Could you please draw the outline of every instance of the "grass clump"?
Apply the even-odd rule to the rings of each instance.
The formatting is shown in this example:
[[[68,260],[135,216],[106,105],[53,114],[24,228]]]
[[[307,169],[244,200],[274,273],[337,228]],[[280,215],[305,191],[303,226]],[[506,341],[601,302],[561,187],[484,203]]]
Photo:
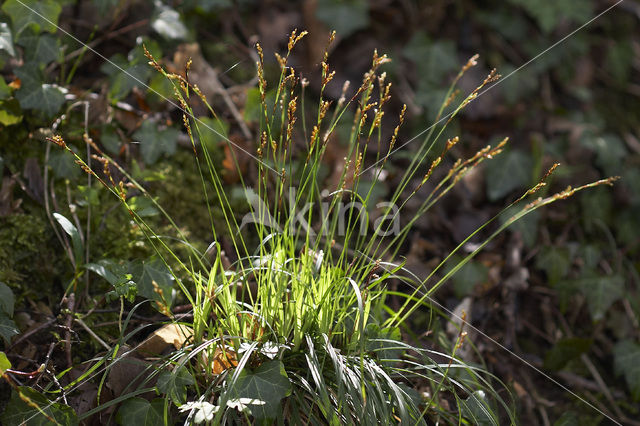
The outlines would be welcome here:
[[[177,237],[187,249],[179,254],[129,204],[129,187],[148,195],[143,187],[87,137],[104,169],[97,173],[76,155],[79,165],[119,197],[175,280],[181,296],[193,311],[189,317],[177,317],[171,310],[170,296],[157,286],[156,308],[179,325],[182,346],[141,373],[141,388],[155,389],[165,400],[144,405],[166,423],[181,421],[200,423],[397,423],[426,424],[430,420],[451,423],[494,424],[515,423],[514,411],[504,386],[481,367],[460,362],[455,353],[465,342],[466,333],[461,329],[450,351],[426,349],[401,337],[411,313],[428,306],[435,291],[503,229],[527,213],[588,187],[613,182],[609,179],[531,201],[496,229],[478,248],[454,265],[434,284],[435,275],[469,239],[493,222],[497,216],[469,236],[427,277],[415,277],[397,259],[403,243],[417,219],[450,191],[470,170],[501,152],[506,139],[494,147],[488,146],[467,159],[458,159],[425,194],[424,187],[459,138],[448,139],[434,155],[440,137],[453,118],[480,94],[480,90],[500,77],[494,71],[462,100],[457,99],[456,83],[477,59],[472,57],[453,81],[432,128],[418,148],[388,202],[375,204],[374,189],[391,155],[396,151],[406,107],[402,109],[389,140],[385,140],[381,127],[392,89],[380,67],[390,60],[375,53],[360,85],[351,91],[346,83],[337,102],[324,99],[324,91],[333,78],[326,51],[321,66],[320,93],[311,122],[305,104],[307,82],[287,63],[293,47],[307,34],[292,32],[285,56],[275,55],[282,72],[272,89],[265,77],[263,52],[259,45],[257,67],[260,102],[260,125],[255,152],[239,152],[229,139],[234,164],[239,165],[236,155],[251,156],[257,165],[252,183],[239,174],[249,205],[249,213],[241,218],[236,212],[215,159],[206,144],[200,144],[206,124],[193,116],[193,101],[202,102],[218,118],[199,88],[189,81],[189,62],[183,75],[168,72],[147,52],[149,63],[172,83],[193,151],[211,221],[212,243],[204,254],[196,249],[174,223]],[[322,179],[325,156],[340,123],[348,116],[353,116],[344,164],[336,187],[325,188]],[[146,401],[136,397],[140,390],[116,398],[124,402],[118,415],[123,419]],[[536,193],[556,166],[552,167],[540,183],[512,203],[511,208]],[[409,218],[401,217],[411,199],[421,200]],[[402,281],[409,292],[390,291],[389,282]],[[222,234],[231,241],[232,252],[223,252]],[[113,347],[106,358],[123,359],[118,347]],[[115,182],[110,168],[117,166],[124,180]],[[50,141],[70,150],[60,135]],[[392,298],[401,301],[394,310],[388,302]],[[134,334],[121,335],[122,346]],[[156,207],[173,224],[169,215],[156,203]],[[213,220],[213,209],[222,220]]]

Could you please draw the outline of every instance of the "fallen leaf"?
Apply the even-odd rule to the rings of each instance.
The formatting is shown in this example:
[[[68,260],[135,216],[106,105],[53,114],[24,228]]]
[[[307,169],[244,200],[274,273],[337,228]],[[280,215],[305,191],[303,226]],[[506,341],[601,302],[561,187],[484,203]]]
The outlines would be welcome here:
[[[137,353],[147,356],[158,356],[162,354],[172,345],[176,350],[182,348],[187,341],[192,337],[193,333],[192,329],[188,326],[176,324],[167,324],[156,330],[141,343],[140,343],[136,349]]]
[[[94,383],[88,380],[83,380],[68,397],[68,404],[73,408],[75,413],[80,414],[84,413],[96,407],[97,406],[98,386]],[[69,382],[74,381],[80,377],[85,373],[84,369],[76,367],[68,372],[68,374],[64,376]]]
[[[237,361],[237,357],[234,351],[222,345],[215,348],[212,365],[212,369],[214,374],[218,375],[228,369],[236,367],[238,363]]]
[[[225,157],[222,163],[223,167],[223,179],[230,184],[239,182],[240,176],[246,176],[246,172],[251,159],[247,153],[252,149],[249,142],[239,135],[230,135],[230,139],[234,144],[234,146],[226,142],[222,142]]]
[[[132,391],[142,386],[152,386],[151,382],[142,384],[144,380],[152,371],[152,364],[146,360],[138,358],[136,352],[132,352],[129,347],[123,346],[118,352],[114,360],[109,369],[109,375],[106,382],[107,385],[112,392],[114,397],[118,397],[124,393]]]
[[[22,84],[21,80],[18,78],[16,78],[16,79],[9,83],[8,86],[13,89],[16,90],[20,89]]]

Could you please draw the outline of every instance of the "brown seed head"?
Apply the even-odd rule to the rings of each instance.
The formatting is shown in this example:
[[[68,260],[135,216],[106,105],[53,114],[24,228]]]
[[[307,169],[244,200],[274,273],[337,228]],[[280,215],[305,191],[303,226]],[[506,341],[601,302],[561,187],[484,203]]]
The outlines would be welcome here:
[[[309,33],[306,31],[302,31],[299,35],[295,35],[297,34],[297,29],[294,29],[291,34],[289,38],[288,45],[288,51],[290,52],[294,47],[297,43],[299,41],[305,36]]]
[[[541,181],[545,181],[555,170],[559,165],[560,167],[560,163],[554,163],[551,167],[545,174],[541,180]]]
[[[46,139],[51,142],[54,143],[60,147],[67,149],[68,149],[67,145],[66,144],[62,137],[59,135],[55,135],[52,137],[47,137]]]
[[[479,55],[478,54],[474,54],[461,69],[461,73],[465,73],[466,71],[472,67],[477,65],[477,61],[479,57]]]

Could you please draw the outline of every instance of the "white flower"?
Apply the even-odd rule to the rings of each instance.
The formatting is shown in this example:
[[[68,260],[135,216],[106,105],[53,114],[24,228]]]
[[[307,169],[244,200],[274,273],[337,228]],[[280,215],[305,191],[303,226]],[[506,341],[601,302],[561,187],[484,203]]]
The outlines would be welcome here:
[[[207,421],[208,422],[212,421],[215,415],[218,411],[220,407],[205,401],[191,401],[193,402],[188,402],[180,406],[180,412],[192,411],[197,410],[193,416],[193,421],[197,424]]]

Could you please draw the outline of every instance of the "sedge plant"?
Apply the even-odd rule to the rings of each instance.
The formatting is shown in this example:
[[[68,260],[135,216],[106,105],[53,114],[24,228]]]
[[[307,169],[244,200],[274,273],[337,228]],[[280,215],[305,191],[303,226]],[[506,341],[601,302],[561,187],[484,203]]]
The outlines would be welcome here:
[[[87,137],[104,169],[95,171],[73,152],[79,165],[117,196],[148,238],[148,242],[171,270],[182,296],[192,308],[192,320],[180,322],[184,335],[185,346],[153,369],[161,377],[165,399],[163,418],[168,423],[181,419],[189,423],[371,424],[386,423],[427,424],[430,419],[455,424],[488,424],[515,423],[515,412],[501,382],[480,366],[463,363],[455,353],[466,341],[462,330],[448,352],[410,344],[400,336],[411,314],[428,305],[436,290],[499,233],[516,220],[537,209],[586,188],[613,182],[609,179],[567,190],[546,198],[533,198],[556,166],[511,205],[522,205],[519,211],[495,229],[482,244],[435,282],[436,274],[468,240],[495,221],[498,215],[467,237],[428,277],[414,277],[398,259],[401,247],[416,220],[449,192],[469,171],[500,153],[507,140],[482,149],[468,159],[458,159],[434,185],[429,181],[459,138],[441,140],[447,126],[486,86],[499,78],[494,70],[465,98],[457,99],[456,83],[478,58],[470,58],[453,81],[432,128],[414,153],[388,203],[375,204],[374,190],[395,151],[407,107],[403,107],[388,141],[381,127],[392,93],[382,68],[389,59],[374,52],[371,67],[356,88],[345,84],[337,102],[325,99],[325,90],[336,74],[329,67],[327,48],[322,61],[318,99],[311,112],[305,105],[307,83],[288,62],[292,50],[307,32],[291,33],[285,56],[275,55],[280,72],[277,82],[267,82],[264,55],[259,43],[257,67],[260,113],[259,135],[253,152],[256,173],[250,183],[239,173],[250,207],[243,219],[235,211],[217,163],[217,155],[201,142],[205,124],[193,116],[193,101],[203,102],[216,120],[218,116],[196,84],[189,82],[189,62],[182,75],[169,72],[147,52],[148,63],[172,83],[202,182],[203,196],[212,219],[214,208],[222,212],[222,221],[211,220],[212,243],[206,253],[198,252],[174,224],[178,236],[190,250],[187,257],[181,256],[129,205],[127,192],[132,186],[148,196],[143,186]],[[337,186],[326,188],[323,180],[326,156],[346,119],[350,128],[344,165]],[[164,294],[160,294],[155,307],[177,323]],[[388,284],[396,279],[405,283],[410,292],[391,291]],[[230,239],[233,253],[223,253],[221,239]],[[110,169],[117,166],[124,181],[114,182]],[[408,219],[399,216],[420,196]],[[59,135],[50,140],[71,151]],[[388,302],[392,296],[402,301],[394,310]],[[380,214],[372,225],[369,216],[375,207]],[[173,392],[178,382],[186,391]],[[420,191],[428,181],[430,192]]]

